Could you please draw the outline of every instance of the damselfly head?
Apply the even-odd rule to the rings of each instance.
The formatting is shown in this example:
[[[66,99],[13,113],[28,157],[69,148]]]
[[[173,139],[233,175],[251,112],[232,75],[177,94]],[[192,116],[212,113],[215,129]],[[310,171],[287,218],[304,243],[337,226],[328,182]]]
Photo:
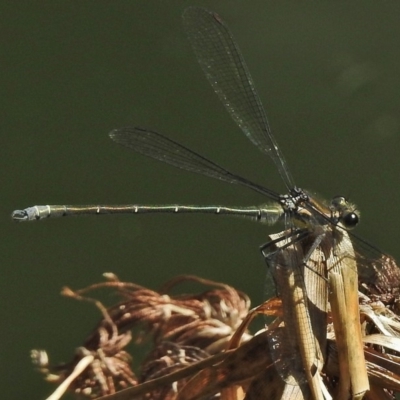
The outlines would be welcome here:
[[[338,223],[341,223],[345,229],[349,230],[354,228],[358,223],[360,218],[360,214],[354,205],[348,202],[344,196],[336,196],[331,200],[330,209],[332,214],[332,218],[336,219]]]

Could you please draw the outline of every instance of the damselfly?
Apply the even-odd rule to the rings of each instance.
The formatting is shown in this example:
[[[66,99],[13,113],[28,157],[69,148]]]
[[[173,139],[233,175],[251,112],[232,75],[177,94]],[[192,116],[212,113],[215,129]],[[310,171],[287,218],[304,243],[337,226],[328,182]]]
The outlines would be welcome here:
[[[212,177],[226,182],[244,186],[268,197],[271,203],[259,206],[243,207],[184,205],[179,204],[156,206],[132,204],[126,205],[99,205],[79,206],[55,205],[35,206],[12,212],[12,218],[17,221],[29,221],[62,216],[85,215],[160,213],[205,213],[242,216],[271,225],[282,220],[288,229],[288,235],[278,240],[286,240],[288,244],[304,240],[312,241],[301,262],[306,262],[315,249],[323,242],[328,243],[332,252],[336,242],[340,240],[341,233],[355,227],[359,221],[359,215],[355,207],[342,196],[337,196],[327,203],[317,200],[308,192],[296,186],[282,153],[272,133],[260,99],[255,89],[253,81],[239,49],[229,29],[217,14],[197,7],[191,7],[184,11],[183,20],[184,26],[199,63],[212,87],[233,119],[252,143],[261,151],[272,159],[287,189],[287,193],[282,195],[264,186],[252,182],[231,172],[188,148],[154,131],[136,127],[126,127],[114,130],[109,134],[112,140],[139,153],[175,166],[179,168]],[[381,268],[394,260],[382,254],[351,234],[357,252],[361,245],[367,252],[359,258],[358,267],[361,277],[367,281],[375,279]],[[269,245],[262,247],[264,257],[268,255]]]

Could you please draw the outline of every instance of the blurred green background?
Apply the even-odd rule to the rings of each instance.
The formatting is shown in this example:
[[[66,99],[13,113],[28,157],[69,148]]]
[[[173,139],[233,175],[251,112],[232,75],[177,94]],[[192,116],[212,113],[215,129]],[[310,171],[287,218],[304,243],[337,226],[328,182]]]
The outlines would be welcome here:
[[[254,305],[263,300],[266,269],[258,248],[275,229],[243,220],[212,216],[162,215],[75,218],[17,225],[10,220],[11,210],[39,204],[141,203],[146,204],[180,203],[201,204],[252,205],[267,201],[249,190],[188,173],[139,156],[112,143],[106,135],[111,129],[127,125],[138,125],[155,129],[245,176],[278,191],[285,189],[273,165],[240,132],[219,102],[197,64],[182,29],[181,14],[188,5],[202,5],[219,13],[231,28],[247,62],[268,113],[273,130],[299,186],[313,190],[328,198],[339,193],[351,197],[363,215],[357,233],[396,257],[400,257],[397,241],[400,151],[400,31],[398,2],[348,2],[204,1],[33,1],[2,2],[0,6],[1,79],[1,233],[2,277],[1,281],[0,382],[3,399],[42,399],[53,390],[33,369],[29,360],[29,349],[46,347],[53,362],[68,361],[99,318],[99,313],[93,307],[60,297],[58,293],[64,284],[76,289],[100,280],[102,272],[113,271],[123,279],[154,288],[177,274],[189,273],[232,284],[250,295]]]

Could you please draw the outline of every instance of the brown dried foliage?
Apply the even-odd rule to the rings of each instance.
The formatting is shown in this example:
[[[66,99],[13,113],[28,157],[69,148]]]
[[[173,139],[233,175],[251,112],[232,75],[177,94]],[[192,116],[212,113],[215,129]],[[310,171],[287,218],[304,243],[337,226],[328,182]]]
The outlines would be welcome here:
[[[279,299],[274,298],[254,309],[249,311],[250,302],[246,295],[227,285],[209,281],[191,276],[180,276],[169,282],[159,291],[153,291],[132,283],[120,282],[113,274],[107,274],[107,281],[76,291],[65,288],[63,294],[76,299],[95,303],[102,313],[102,319],[68,364],[50,367],[43,352],[37,350],[33,353],[36,366],[44,373],[48,380],[61,385],[73,373],[75,378],[68,383],[68,390],[80,396],[113,400],[144,399],[207,399],[220,398],[228,400],[247,399],[313,399],[306,381],[296,385],[288,385],[279,375],[274,365],[279,355],[279,343],[276,344],[277,353],[271,354],[271,334],[274,340],[286,329],[282,319],[282,305]],[[366,363],[370,387],[364,399],[395,399],[395,393],[400,392],[400,319],[398,313],[399,294],[394,284],[385,295],[383,282],[377,278],[376,286],[362,286],[364,293],[359,295],[360,313]],[[335,397],[337,391],[340,371],[335,337],[330,313],[328,313],[327,330],[327,360],[320,374],[321,382],[329,393]],[[140,378],[133,371],[130,356],[124,349],[133,337],[134,342],[152,341],[153,348],[140,366],[136,365],[134,369],[140,369]],[[119,303],[106,309],[99,301],[86,297],[88,293],[99,288],[113,289],[122,299]],[[189,280],[208,285],[209,289],[197,294],[173,295],[169,294],[172,288]],[[248,327],[253,318],[259,314],[276,317],[268,329],[253,336],[249,334]],[[386,274],[396,274],[398,266],[388,264]],[[77,365],[89,355],[87,364],[77,372]]]

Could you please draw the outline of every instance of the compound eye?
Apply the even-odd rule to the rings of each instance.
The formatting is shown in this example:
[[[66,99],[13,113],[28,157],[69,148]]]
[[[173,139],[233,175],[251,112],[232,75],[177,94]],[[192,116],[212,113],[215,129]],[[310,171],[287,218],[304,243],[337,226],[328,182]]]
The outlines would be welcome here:
[[[354,212],[348,212],[343,215],[340,220],[347,229],[351,229],[355,227],[358,224],[359,220],[359,216]]]

